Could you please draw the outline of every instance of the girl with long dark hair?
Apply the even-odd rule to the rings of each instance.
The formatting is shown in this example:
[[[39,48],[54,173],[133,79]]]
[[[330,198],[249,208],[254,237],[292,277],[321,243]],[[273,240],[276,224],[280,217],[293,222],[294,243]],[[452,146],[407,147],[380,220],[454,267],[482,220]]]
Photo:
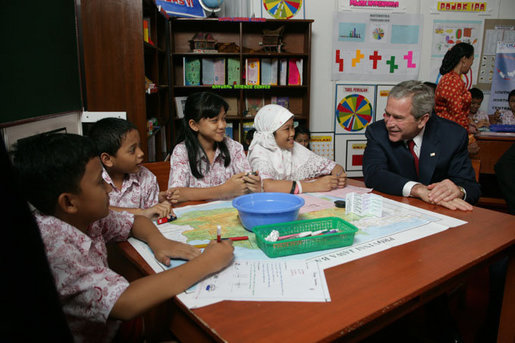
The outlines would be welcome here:
[[[210,200],[235,197],[250,192],[258,192],[262,189],[260,176],[251,174],[251,169],[241,144],[225,136],[227,104],[225,100],[216,94],[205,92],[198,92],[190,95],[187,99],[184,111],[182,141],[174,148],[171,158],[171,166],[169,182],[169,187],[179,187],[180,201],[197,200]]]

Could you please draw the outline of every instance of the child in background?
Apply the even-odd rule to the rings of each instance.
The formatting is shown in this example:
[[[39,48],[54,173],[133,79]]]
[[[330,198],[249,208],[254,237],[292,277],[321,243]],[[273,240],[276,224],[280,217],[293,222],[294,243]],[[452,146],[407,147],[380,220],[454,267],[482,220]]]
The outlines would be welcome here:
[[[206,92],[200,92],[189,95],[185,105],[183,123],[183,141],[175,146],[170,161],[171,167],[168,187],[178,187],[180,191],[180,201],[197,200],[209,200],[230,198],[248,193],[261,191],[261,180],[259,176],[251,174],[250,166],[241,144],[225,136],[226,116],[228,105],[223,98],[215,94]]]
[[[14,162],[19,178],[21,190],[27,200],[36,208],[35,217],[45,246],[45,250],[66,319],[76,342],[110,342],[116,332],[121,320],[127,320],[137,317],[154,306],[180,293],[203,278],[223,268],[233,259],[233,249],[229,240],[218,243],[213,240],[201,255],[199,249],[186,244],[166,239],[149,219],[143,216],[109,210],[109,186],[102,178],[102,166],[94,143],[87,137],[70,134],[43,134],[20,141],[15,149]],[[148,243],[158,261],[166,265],[170,264],[170,257],[191,260],[181,266],[153,275],[145,277],[131,283],[108,267],[106,243],[126,240],[130,234]]]
[[[480,89],[476,88],[472,88],[468,91],[470,91],[472,98],[470,109],[469,120],[471,121],[471,125],[475,125],[479,131],[488,131],[490,123],[489,117],[486,112],[479,110],[480,107],[484,98],[484,94]]]
[[[497,110],[494,115],[493,120],[493,124],[510,125],[515,125],[515,89],[514,89],[509,93],[508,100],[508,105],[510,109],[511,110]]]
[[[160,193],[155,175],[146,168],[140,165],[143,160],[144,154],[140,146],[140,138],[139,133],[134,125],[128,121],[116,118],[105,118],[95,123],[90,130],[89,135],[96,145],[99,156],[104,168],[102,175],[104,179],[112,188],[110,195],[110,208],[117,211],[127,211],[134,214],[143,215],[151,219],[165,217],[173,213],[171,204],[178,200],[178,190],[169,189]]]
[[[295,130],[294,140],[305,147],[306,148],[310,150],[310,137],[311,139],[310,131],[307,127],[298,126]]]
[[[245,141],[243,145],[245,151],[248,151],[248,149],[253,139],[254,134],[256,130],[255,128],[251,128],[250,131],[249,129],[245,135]]]

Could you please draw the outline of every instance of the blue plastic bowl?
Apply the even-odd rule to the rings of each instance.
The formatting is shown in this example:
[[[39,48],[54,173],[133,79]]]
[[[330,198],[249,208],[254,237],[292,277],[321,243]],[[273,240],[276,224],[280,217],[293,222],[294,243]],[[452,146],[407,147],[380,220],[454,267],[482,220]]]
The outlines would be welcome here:
[[[259,225],[265,225],[293,221],[297,219],[299,210],[305,203],[303,198],[292,194],[282,193],[265,193],[253,193],[237,197],[232,202],[233,207],[237,209],[239,213],[240,220],[246,230],[252,231],[252,228]]]

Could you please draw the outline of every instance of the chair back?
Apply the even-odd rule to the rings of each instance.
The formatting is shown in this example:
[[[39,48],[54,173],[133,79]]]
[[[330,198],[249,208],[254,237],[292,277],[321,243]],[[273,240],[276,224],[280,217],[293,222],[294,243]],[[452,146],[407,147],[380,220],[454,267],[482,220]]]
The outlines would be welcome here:
[[[170,161],[162,161],[160,162],[153,162],[145,163],[141,164],[148,169],[156,176],[160,191],[167,190],[168,188],[168,184],[170,169]]]
[[[480,160],[478,159],[471,159],[472,166],[474,170],[477,183],[478,182],[479,182],[480,164]]]

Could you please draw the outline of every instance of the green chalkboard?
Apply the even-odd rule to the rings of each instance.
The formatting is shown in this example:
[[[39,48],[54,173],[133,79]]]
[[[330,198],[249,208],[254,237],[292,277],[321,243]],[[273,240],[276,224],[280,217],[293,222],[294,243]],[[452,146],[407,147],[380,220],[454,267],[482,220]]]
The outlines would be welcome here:
[[[80,110],[82,106],[76,25],[75,20],[75,1],[62,0],[43,1],[39,0],[1,1],[0,16],[0,27],[3,37],[0,50],[0,71],[2,88],[1,95],[0,123],[4,123],[57,113]]]

